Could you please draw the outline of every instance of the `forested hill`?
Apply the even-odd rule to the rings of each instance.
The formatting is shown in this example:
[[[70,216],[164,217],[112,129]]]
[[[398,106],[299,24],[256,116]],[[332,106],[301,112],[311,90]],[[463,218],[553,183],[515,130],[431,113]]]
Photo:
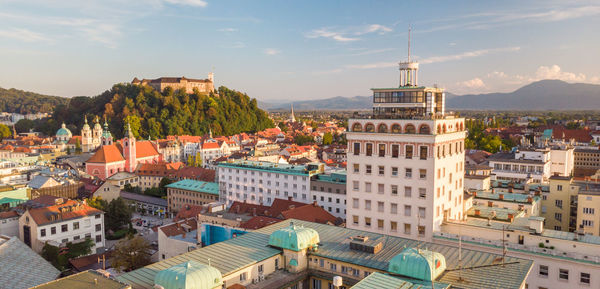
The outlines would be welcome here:
[[[93,120],[95,116],[100,116],[102,124],[104,115],[108,120],[110,130],[114,137],[121,138],[124,133],[125,121],[129,121],[136,138],[163,138],[168,135],[203,135],[208,133],[211,127],[213,135],[230,135],[242,132],[254,132],[275,126],[266,112],[258,108],[256,99],[251,99],[248,95],[221,86],[215,94],[206,95],[197,93],[188,94],[183,91],[167,88],[161,93],[148,86],[141,86],[129,84],[116,84],[109,90],[95,97],[72,97],[67,105],[60,105],[56,107],[53,117],[58,125],[63,121],[74,129],[73,133],[78,135],[83,125],[83,117],[87,114],[89,124],[93,129]]]
[[[38,113],[38,112],[47,113],[52,113],[56,105],[68,103],[68,98],[44,95],[12,88],[8,89],[0,88],[0,112],[5,112],[25,114]]]

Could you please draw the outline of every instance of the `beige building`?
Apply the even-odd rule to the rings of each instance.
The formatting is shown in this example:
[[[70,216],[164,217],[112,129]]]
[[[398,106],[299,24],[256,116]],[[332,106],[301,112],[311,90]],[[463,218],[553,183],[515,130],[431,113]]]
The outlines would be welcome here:
[[[580,233],[590,234],[596,236],[600,236],[600,192],[599,188],[591,189],[582,188],[577,196],[577,205],[576,230]]]
[[[133,79],[132,84],[139,85],[148,85],[152,87],[158,91],[162,92],[165,88],[170,87],[174,90],[185,90],[186,93],[194,93],[195,88],[201,93],[207,94],[214,91],[214,75],[212,72],[208,74],[208,79],[191,79],[184,77],[163,77],[155,79],[147,79],[139,80],[137,77]]]
[[[542,195],[542,204],[540,214],[540,216],[545,218],[545,222],[544,227],[548,229],[560,231],[573,231],[575,228],[575,216],[571,216],[572,207],[576,210],[577,203],[576,202],[579,190],[579,186],[573,184],[571,177],[552,176],[549,179],[550,192]]]
[[[199,247],[200,241],[198,237],[197,222],[194,217],[189,219],[180,221],[170,224],[162,226],[158,228],[158,242],[159,260],[164,260],[194,250]]]
[[[219,187],[217,183],[199,181],[186,179],[170,184],[166,186],[167,190],[168,210],[172,213],[176,213],[187,205],[202,205],[219,201]]]

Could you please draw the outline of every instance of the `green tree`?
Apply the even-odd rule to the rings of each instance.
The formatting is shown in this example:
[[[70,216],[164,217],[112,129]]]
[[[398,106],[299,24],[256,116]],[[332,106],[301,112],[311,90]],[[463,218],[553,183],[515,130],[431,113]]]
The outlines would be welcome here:
[[[108,202],[99,197],[92,197],[94,198],[90,198],[86,199],[86,204],[94,208],[107,212],[108,208]]]
[[[119,230],[130,222],[132,214],[131,209],[121,197],[113,200],[108,204],[107,212],[105,215],[105,220],[106,228],[113,231]]]
[[[22,119],[15,123],[15,128],[18,133],[21,133],[28,132],[34,128],[35,126],[35,122],[32,120],[26,119]]]
[[[294,143],[299,145],[303,145],[307,143],[314,142],[314,138],[312,136],[304,135],[299,134],[294,137]]]
[[[9,127],[3,124],[0,124],[0,139],[3,139],[11,136],[12,135],[11,131]]]
[[[111,264],[118,272],[129,271],[141,268],[151,263],[151,245],[142,237],[136,236],[132,238],[119,241],[116,245],[110,259]]]
[[[333,135],[329,132],[328,132],[323,135],[323,145],[328,145],[332,144],[333,139]]]
[[[76,139],[75,150],[76,154],[81,154],[82,152],[81,142],[79,138]]]
[[[124,118],[124,124],[125,122],[123,135],[126,135],[127,131],[127,123],[129,123],[129,125],[133,134],[136,139],[140,139],[141,122],[139,117],[135,115],[130,115]],[[133,102],[130,103],[133,105]]]
[[[278,127],[281,131],[285,133],[286,131],[287,133],[288,128],[286,124],[282,121],[278,123]]]
[[[63,271],[69,267],[68,259],[74,258],[85,255],[88,255],[92,253],[91,249],[95,244],[93,240],[87,237],[83,242],[79,242],[75,243],[69,242],[63,247],[61,248],[51,245],[46,242],[42,249],[41,256],[48,261],[59,270]]]

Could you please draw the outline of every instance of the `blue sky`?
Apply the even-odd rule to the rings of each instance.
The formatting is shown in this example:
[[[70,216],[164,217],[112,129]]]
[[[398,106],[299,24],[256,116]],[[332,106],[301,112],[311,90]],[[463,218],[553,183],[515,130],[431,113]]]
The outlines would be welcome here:
[[[208,72],[214,71],[216,84],[243,91],[263,101],[283,101],[341,96],[370,95],[369,88],[398,86],[397,62],[407,58],[407,26],[412,25],[412,58],[420,62],[420,84],[441,86],[454,93],[480,93],[513,90],[532,81],[548,78],[561,79],[570,82],[600,83],[600,3],[594,1],[335,1],[123,0],[0,0],[0,87],[21,89],[61,96],[96,95],[119,82],[129,82],[135,77],[185,76],[192,78],[205,78]]]

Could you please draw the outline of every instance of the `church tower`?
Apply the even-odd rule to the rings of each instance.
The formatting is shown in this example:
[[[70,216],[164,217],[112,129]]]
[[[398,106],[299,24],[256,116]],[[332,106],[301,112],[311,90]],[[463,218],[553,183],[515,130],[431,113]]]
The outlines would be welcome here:
[[[129,172],[134,172],[137,166],[136,159],[136,140],[131,130],[130,124],[128,121],[127,126],[127,130],[125,138],[123,140],[123,155],[126,161],[125,166],[125,170]]]
[[[90,126],[88,125],[87,116],[84,116],[84,124],[81,133],[82,138],[81,143],[83,152],[87,152],[91,150],[92,140],[92,132]]]
[[[96,148],[101,145],[101,140],[103,132],[102,126],[100,125],[98,116],[96,116],[95,121],[94,120],[95,124],[92,133],[92,143],[91,150],[95,149]]]
[[[112,145],[113,143],[113,138],[108,128],[108,125],[106,120],[105,118],[104,128],[101,138],[102,143],[103,147],[105,145]]]

